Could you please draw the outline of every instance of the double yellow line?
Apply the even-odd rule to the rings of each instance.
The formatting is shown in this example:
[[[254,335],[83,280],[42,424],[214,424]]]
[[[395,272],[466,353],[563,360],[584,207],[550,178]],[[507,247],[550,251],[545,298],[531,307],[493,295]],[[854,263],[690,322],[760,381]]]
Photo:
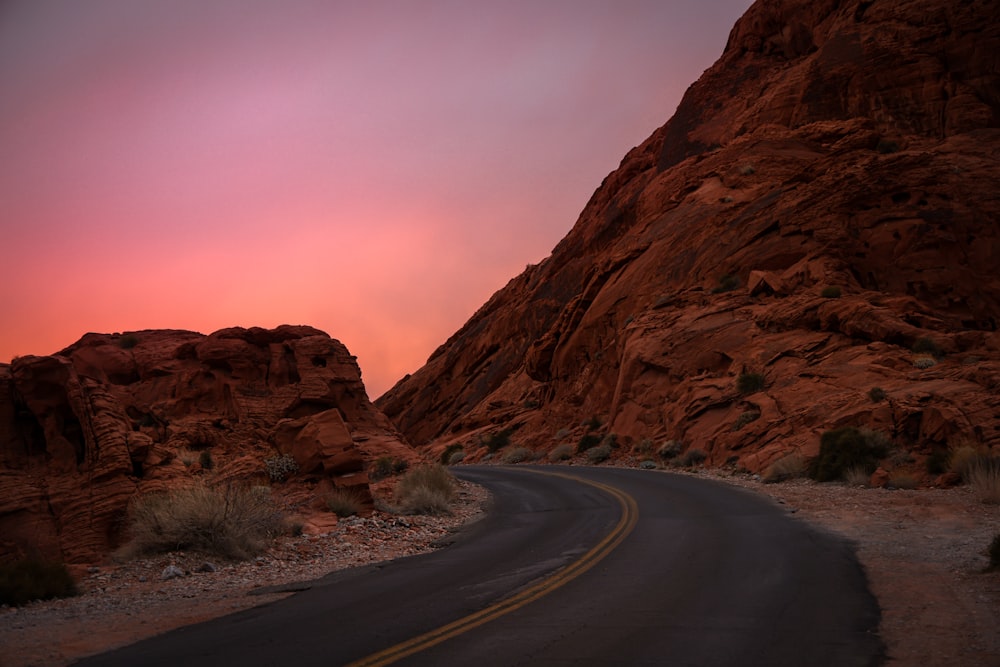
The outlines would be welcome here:
[[[638,508],[634,499],[629,495],[611,486],[566,474],[534,471],[539,473],[566,478],[595,487],[614,497],[621,507],[621,516],[615,527],[596,545],[574,562],[549,577],[511,597],[458,620],[351,663],[346,667],[377,667],[390,664],[411,655],[429,648],[516,610],[554,591],[591,569],[619,545],[633,529],[638,519]]]

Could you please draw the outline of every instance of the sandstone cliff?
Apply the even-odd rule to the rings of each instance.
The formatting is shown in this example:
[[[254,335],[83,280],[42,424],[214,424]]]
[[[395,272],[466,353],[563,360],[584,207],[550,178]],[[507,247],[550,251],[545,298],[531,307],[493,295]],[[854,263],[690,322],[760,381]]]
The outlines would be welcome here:
[[[120,335],[90,334],[53,356],[17,358],[10,365],[0,364],[0,556],[27,554],[79,563],[99,561],[119,542],[128,501],[137,494],[160,490],[210,474],[213,483],[232,481],[272,485],[286,505],[308,513],[334,485],[352,486],[367,494],[366,460],[382,455],[417,460],[413,450],[368,399],[355,359],[339,341],[316,329],[284,325],[275,330],[234,328],[206,335],[185,331],[143,331]],[[294,459],[296,469],[285,482],[282,470],[267,471],[283,457]]]
[[[464,445],[469,459],[483,454],[480,437],[505,428],[514,443],[542,450],[579,439],[583,423],[595,417],[622,443],[673,440],[706,451],[710,465],[735,464],[757,471],[788,451],[816,454],[820,432],[841,425],[870,426],[891,434],[904,462],[915,462],[961,437],[990,446],[1000,445],[1000,273],[1000,25],[993,2],[912,0],[801,2],[760,0],[737,22],[722,57],[687,92],[672,119],[627,155],[596,191],[571,231],[546,260],[510,281],[416,371],[379,399],[378,404],[416,446]],[[740,375],[762,375],[763,388],[737,390]]]

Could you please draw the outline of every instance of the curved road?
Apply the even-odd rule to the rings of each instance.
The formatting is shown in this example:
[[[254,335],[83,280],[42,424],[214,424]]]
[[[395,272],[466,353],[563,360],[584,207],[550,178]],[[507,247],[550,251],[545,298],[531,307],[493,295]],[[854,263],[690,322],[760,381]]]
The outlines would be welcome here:
[[[457,475],[490,488],[495,502],[487,517],[459,535],[454,545],[434,553],[336,573],[310,584],[309,589],[281,601],[178,630],[76,663],[89,666],[160,665],[242,665],[515,665],[870,666],[883,662],[883,647],[876,634],[880,611],[848,543],[792,519],[779,506],[750,492],[692,477],[629,469],[569,467],[467,467],[453,468]]]

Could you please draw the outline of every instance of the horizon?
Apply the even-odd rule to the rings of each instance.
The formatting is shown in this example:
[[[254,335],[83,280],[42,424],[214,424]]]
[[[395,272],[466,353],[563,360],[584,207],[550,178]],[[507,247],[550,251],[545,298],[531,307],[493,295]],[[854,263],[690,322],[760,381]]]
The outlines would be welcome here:
[[[50,355],[87,334],[176,328],[209,334],[227,327],[310,325],[341,341],[357,359],[372,400],[424,364],[428,356],[526,265],[541,262],[572,227],[593,192],[626,154],[671,117],[686,88],[720,57],[733,24],[752,2],[731,0],[708,7],[696,1],[563,2],[478,6],[446,0],[430,3],[258,3],[250,10],[235,0],[169,3],[102,0],[84,4],[54,1],[5,3],[0,9],[0,86],[9,93],[0,102],[0,201],[4,201],[5,262],[0,265],[0,362],[22,355]]]

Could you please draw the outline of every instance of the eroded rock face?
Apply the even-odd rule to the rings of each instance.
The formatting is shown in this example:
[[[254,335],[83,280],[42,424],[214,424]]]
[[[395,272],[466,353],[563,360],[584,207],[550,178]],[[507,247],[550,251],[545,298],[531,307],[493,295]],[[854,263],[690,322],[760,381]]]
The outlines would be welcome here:
[[[1000,274],[1000,62],[1000,27],[992,3],[915,1],[802,3],[777,0],[756,3],[734,27],[724,54],[688,91],[671,120],[627,155],[596,191],[574,227],[544,262],[525,271],[495,295],[415,373],[382,397],[378,404],[415,444],[437,450],[458,442],[475,455],[479,435],[507,428],[513,443],[543,449],[580,439],[584,422],[598,417],[628,453],[630,442],[675,440],[706,452],[709,464],[733,463],[757,471],[786,453],[816,454],[821,431],[848,424],[885,430],[915,462],[961,437],[988,446],[1000,445]],[[764,389],[741,395],[736,381],[744,372],[763,375]]]
[[[230,328],[207,336],[187,331],[144,331],[121,335],[90,334],[54,356],[18,358],[10,365],[0,364],[0,556],[28,554],[78,563],[98,561],[119,542],[128,502],[135,495],[191,482],[197,476],[210,475],[213,483],[236,482],[274,484],[275,492],[288,498],[320,500],[303,491],[317,487],[350,486],[368,494],[366,460],[383,455],[415,461],[417,456],[391,424],[368,400],[356,361],[342,344],[321,331],[307,327],[282,326],[275,330]],[[279,484],[267,473],[266,460],[281,456],[293,457],[298,470]]]

